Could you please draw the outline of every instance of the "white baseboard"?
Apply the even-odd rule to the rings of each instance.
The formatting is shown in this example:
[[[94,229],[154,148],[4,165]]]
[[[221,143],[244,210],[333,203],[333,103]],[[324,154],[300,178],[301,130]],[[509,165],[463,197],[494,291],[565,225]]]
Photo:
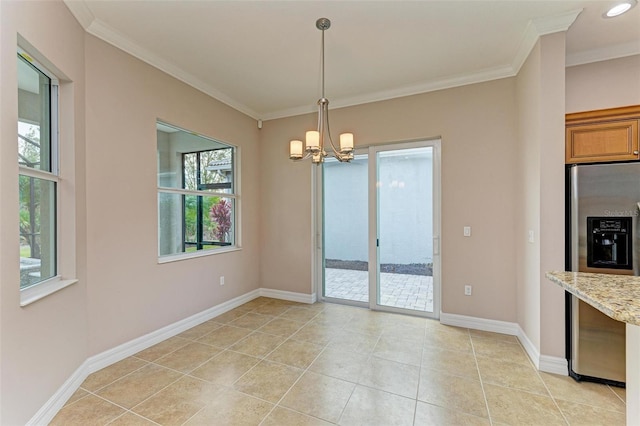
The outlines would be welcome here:
[[[88,364],[89,374],[99,370],[156,344],[226,312],[252,300],[260,296],[258,289],[247,293],[181,320],[145,335],[91,357],[87,360]]]
[[[540,371],[563,375],[568,375],[568,364],[566,359],[562,358],[545,355],[541,355],[537,347],[533,344],[519,324],[515,323],[486,319],[455,314],[440,313],[440,321],[442,324],[468,328],[478,330],[488,331],[516,336],[520,342],[536,368]]]
[[[78,368],[28,422],[27,425],[35,425],[48,424],[89,375],[186,330],[224,313],[260,296],[311,304],[316,302],[316,293],[306,294],[279,290],[260,288],[242,295],[150,333],[88,358]],[[555,357],[540,355],[518,324],[494,320],[445,313],[441,313],[439,321],[443,324],[512,335],[517,336],[530,357],[539,370],[557,374],[567,375],[567,360]]]
[[[540,360],[541,356],[538,349],[529,338],[521,327],[518,324],[518,332],[517,336],[522,345],[536,368],[540,371]]]
[[[29,426],[44,425],[49,424],[53,418],[80,386],[90,373],[88,371],[87,366],[88,364],[86,359],[54,394],[36,413],[26,424]]]
[[[510,335],[518,336],[519,325],[516,323],[480,318],[455,314],[450,314],[441,312],[440,317],[440,322],[443,324],[479,330],[500,333]]]
[[[538,369],[544,372],[567,376],[569,375],[568,370],[568,362],[565,358],[543,355],[541,355]]]
[[[261,296],[306,303],[315,303],[315,295],[267,289],[257,289],[222,303],[145,335],[93,356],[86,359],[55,393],[38,411],[29,421],[26,425],[37,425],[48,424],[90,374],[124,359],[134,354],[191,328]]]
[[[302,303],[312,304],[316,302],[316,293],[309,294],[299,293],[287,291],[271,289],[263,288],[259,288],[259,295],[263,297],[267,297],[297,302]]]
[[[526,334],[522,328],[518,326],[519,330],[517,336],[531,360],[539,371],[568,376],[568,361],[564,358],[546,355],[541,355],[539,351]]]

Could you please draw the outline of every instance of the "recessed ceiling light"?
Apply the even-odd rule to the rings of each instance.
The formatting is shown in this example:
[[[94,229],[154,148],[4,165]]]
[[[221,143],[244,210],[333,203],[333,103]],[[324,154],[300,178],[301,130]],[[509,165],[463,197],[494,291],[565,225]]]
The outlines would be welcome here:
[[[627,0],[623,2],[618,3],[609,9],[609,10],[602,16],[606,18],[610,18],[618,16],[626,12],[630,9],[637,4],[637,0]]]

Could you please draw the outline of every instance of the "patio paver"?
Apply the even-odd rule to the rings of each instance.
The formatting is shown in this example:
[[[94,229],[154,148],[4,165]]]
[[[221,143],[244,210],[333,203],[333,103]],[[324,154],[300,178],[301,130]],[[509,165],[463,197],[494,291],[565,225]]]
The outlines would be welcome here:
[[[433,277],[429,276],[388,273],[380,273],[380,304],[395,307],[429,312],[433,312]],[[364,302],[368,302],[368,271],[325,268],[325,296],[330,297]]]

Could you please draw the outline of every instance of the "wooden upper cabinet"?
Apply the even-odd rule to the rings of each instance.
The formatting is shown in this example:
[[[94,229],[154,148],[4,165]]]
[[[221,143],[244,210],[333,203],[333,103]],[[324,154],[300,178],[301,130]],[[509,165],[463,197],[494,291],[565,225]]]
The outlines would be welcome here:
[[[640,106],[633,106],[603,110],[566,114],[566,154],[565,159],[567,164],[619,161],[640,160],[639,141]]]

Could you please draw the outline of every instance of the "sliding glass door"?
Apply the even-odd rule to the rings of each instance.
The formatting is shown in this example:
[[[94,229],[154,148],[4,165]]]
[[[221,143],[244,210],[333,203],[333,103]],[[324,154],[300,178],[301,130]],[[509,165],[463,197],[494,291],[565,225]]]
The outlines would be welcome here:
[[[409,144],[388,149],[388,147],[372,148],[376,161],[370,172],[375,178],[375,190],[376,208],[371,212],[370,225],[376,236],[375,259],[375,275],[370,287],[375,293],[371,301],[373,307],[380,309],[384,307],[390,310],[405,310],[421,312],[434,315],[434,240],[434,166],[434,146],[422,146],[422,144]]]
[[[324,243],[324,297],[354,304],[369,305],[369,281],[368,276],[369,264],[368,241],[368,153],[356,153],[354,160],[349,163],[341,163],[336,160],[326,160],[323,166],[323,230],[322,234]]]
[[[325,300],[361,305],[374,309],[412,313],[437,318],[439,308],[439,140],[371,147],[356,157],[355,161],[349,164],[327,161],[323,167],[321,206],[322,218],[321,236],[322,290],[319,296]]]

